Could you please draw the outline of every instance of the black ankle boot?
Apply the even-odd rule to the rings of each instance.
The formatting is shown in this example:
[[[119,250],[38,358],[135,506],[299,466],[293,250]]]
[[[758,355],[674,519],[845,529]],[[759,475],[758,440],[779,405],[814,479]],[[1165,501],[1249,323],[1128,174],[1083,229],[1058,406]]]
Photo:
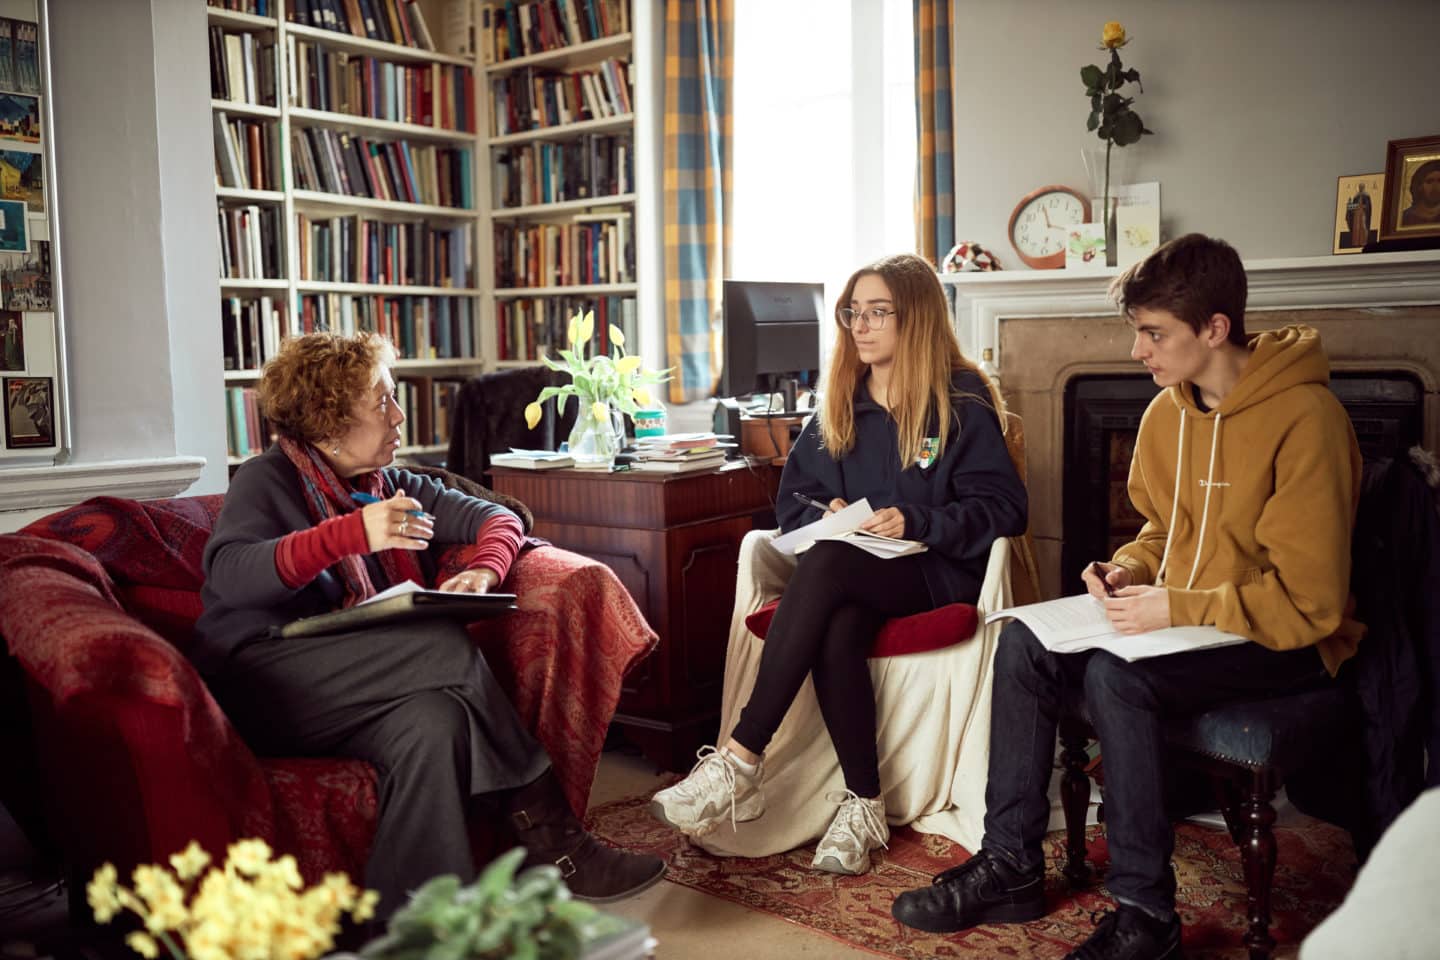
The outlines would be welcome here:
[[[523,867],[552,864],[558,867],[568,887],[577,899],[601,902],[617,900],[636,894],[659,881],[666,871],[666,863],[654,855],[629,853],[609,847],[590,834],[572,812],[561,785],[553,770],[547,770],[541,777],[511,793],[505,802],[509,825],[518,843],[528,850]]]

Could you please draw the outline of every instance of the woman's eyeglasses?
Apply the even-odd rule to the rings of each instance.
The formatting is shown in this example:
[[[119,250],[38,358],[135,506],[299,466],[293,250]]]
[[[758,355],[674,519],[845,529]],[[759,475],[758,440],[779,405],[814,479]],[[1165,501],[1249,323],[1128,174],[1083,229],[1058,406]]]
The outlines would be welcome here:
[[[841,325],[847,329],[852,329],[857,323],[862,322],[871,330],[881,330],[885,327],[888,317],[894,315],[895,311],[877,307],[872,307],[864,310],[859,311],[848,308],[842,308],[837,311],[837,317]]]

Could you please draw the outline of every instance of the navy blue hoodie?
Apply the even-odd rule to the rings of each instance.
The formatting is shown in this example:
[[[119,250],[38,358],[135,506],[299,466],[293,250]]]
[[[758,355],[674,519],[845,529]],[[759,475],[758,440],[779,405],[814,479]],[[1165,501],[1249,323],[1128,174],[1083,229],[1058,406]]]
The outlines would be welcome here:
[[[776,515],[785,533],[821,517],[820,509],[803,505],[791,495],[796,491],[825,503],[838,496],[851,503],[866,497],[874,510],[895,505],[905,517],[904,538],[923,541],[930,549],[916,556],[935,607],[954,602],[974,602],[982,583],[990,549],[996,537],[1021,535],[1027,527],[1028,497],[1010,458],[986,384],[976,372],[961,368],[952,375],[952,407],[956,416],[942,458],[927,465],[912,464],[901,470],[896,424],[885,409],[872,400],[863,381],[854,398],[855,445],[847,455],[836,461],[822,446],[817,415],[807,423],[791,449],[783,471]],[[938,418],[932,415],[926,437],[938,435]]]

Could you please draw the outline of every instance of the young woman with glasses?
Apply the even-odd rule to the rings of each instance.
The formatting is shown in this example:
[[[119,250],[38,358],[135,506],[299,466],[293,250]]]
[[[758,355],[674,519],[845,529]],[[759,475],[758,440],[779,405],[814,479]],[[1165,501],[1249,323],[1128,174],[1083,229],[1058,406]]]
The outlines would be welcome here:
[[[684,780],[656,794],[650,807],[654,816],[695,837],[763,814],[763,753],[807,676],[812,676],[819,706],[837,753],[847,788],[814,857],[814,868],[854,875],[868,871],[871,853],[889,838],[878,765],[874,695],[866,658],[877,631],[886,620],[976,599],[994,539],[1024,533],[1028,499],[1008,453],[1001,426],[1004,403],[991,381],[959,349],[938,275],[926,261],[909,254],[884,258],[853,273],[834,312],[839,334],[829,362],[823,403],[792,447],[782,475],[777,515],[784,533],[821,518],[823,503],[833,512],[865,497],[875,512],[860,527],[879,535],[922,541],[928,549],[918,554],[882,559],[847,543],[823,540],[802,554],[771,623],[752,694],[721,748],[702,747],[699,762]]]

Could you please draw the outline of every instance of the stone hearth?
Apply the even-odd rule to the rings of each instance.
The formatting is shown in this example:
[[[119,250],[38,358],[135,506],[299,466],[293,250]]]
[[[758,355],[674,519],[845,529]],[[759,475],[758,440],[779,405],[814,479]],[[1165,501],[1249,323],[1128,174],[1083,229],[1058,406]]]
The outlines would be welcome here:
[[[1059,593],[1063,514],[1065,391],[1074,376],[1136,374],[1138,366],[1129,356],[1133,334],[1105,295],[1114,272],[1069,276],[1063,271],[949,275],[943,278],[956,297],[956,324],[966,354],[979,358],[989,350],[1010,408],[1024,419],[1026,439],[1031,530],[1046,596]],[[1423,441],[1429,449],[1440,450],[1440,256],[1424,252],[1248,263],[1250,294],[1246,325],[1250,332],[1299,321],[1319,329],[1335,370],[1381,373],[1405,372],[1423,386]]]

